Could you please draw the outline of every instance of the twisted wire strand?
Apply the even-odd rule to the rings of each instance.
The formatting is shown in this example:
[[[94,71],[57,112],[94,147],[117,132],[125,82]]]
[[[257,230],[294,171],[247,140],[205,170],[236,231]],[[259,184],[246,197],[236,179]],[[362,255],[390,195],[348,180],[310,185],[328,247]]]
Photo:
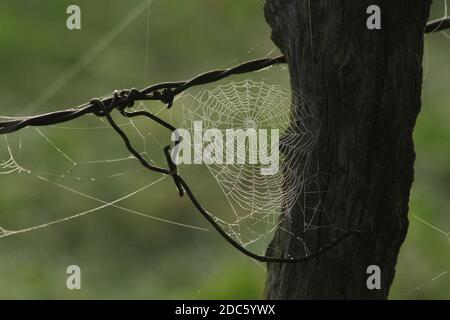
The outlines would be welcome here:
[[[115,96],[111,96],[101,100],[94,99],[83,107],[78,109],[68,109],[25,118],[21,119],[17,119],[0,122],[0,134],[5,134],[17,131],[29,126],[44,126],[58,124],[72,120],[88,114],[94,114],[100,117],[103,117],[115,108],[121,112],[128,108],[133,106],[136,101],[159,100],[171,108],[175,96],[192,87],[214,82],[221,80],[229,76],[256,71],[269,67],[276,64],[286,63],[285,56],[280,56],[275,58],[267,58],[248,61],[228,69],[210,71],[206,72],[186,81],[170,82],[166,82],[155,84],[141,90],[133,88],[129,90],[116,91]],[[103,106],[107,107],[105,110]]]

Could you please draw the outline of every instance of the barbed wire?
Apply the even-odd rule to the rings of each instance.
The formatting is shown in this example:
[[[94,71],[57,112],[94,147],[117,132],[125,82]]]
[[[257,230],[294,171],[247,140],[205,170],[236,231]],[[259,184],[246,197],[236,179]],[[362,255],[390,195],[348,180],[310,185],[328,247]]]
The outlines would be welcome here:
[[[34,127],[52,125],[70,121],[85,115],[92,114],[96,116],[105,118],[116,133],[120,136],[129,152],[148,170],[162,174],[171,176],[178,191],[180,197],[187,195],[196,209],[225,240],[235,248],[247,256],[261,262],[296,263],[307,261],[316,257],[335,246],[348,237],[360,231],[354,230],[347,232],[316,252],[301,258],[270,257],[256,254],[247,249],[226,233],[216,221],[211,213],[204,209],[185,180],[178,173],[178,168],[171,158],[171,149],[170,144],[163,149],[167,163],[167,169],[149,164],[134,147],[126,134],[115,121],[111,115],[112,110],[117,110],[123,116],[128,118],[139,117],[145,117],[159,124],[172,132],[176,132],[176,128],[159,117],[148,111],[126,111],[132,107],[136,101],[158,100],[167,105],[168,109],[172,107],[175,96],[192,87],[210,83],[221,80],[229,76],[256,71],[278,64],[287,63],[284,56],[272,58],[265,58],[248,61],[228,69],[208,71],[186,81],[157,83],[141,90],[135,89],[115,91],[112,96],[101,99],[93,99],[87,104],[77,109],[71,109],[53,112],[36,116],[0,122],[0,134],[9,134],[30,126]],[[175,147],[182,141],[179,137],[174,143]]]
[[[180,197],[187,195],[196,209],[227,242],[242,253],[247,256],[261,262],[290,263],[298,263],[307,261],[319,256],[352,235],[359,234],[359,230],[350,230],[317,251],[304,257],[296,258],[270,257],[253,253],[240,244],[223,230],[221,226],[215,220],[213,215],[203,208],[186,182],[178,173],[178,166],[172,161],[170,144],[163,149],[167,164],[167,169],[149,164],[134,147],[126,134],[114,120],[111,115],[112,110],[117,110],[123,116],[128,118],[139,117],[145,117],[173,132],[178,130],[167,122],[148,111],[137,111],[129,112],[125,109],[133,107],[136,101],[156,100],[166,104],[168,108],[172,107],[174,99],[177,95],[192,87],[207,84],[221,80],[230,76],[257,71],[278,64],[287,63],[285,56],[279,56],[274,58],[265,58],[248,61],[227,69],[209,71],[198,75],[188,81],[165,82],[152,85],[141,90],[135,88],[118,91],[114,91],[113,95],[102,99],[93,99],[88,103],[79,108],[68,109],[30,117],[26,117],[0,122],[0,134],[9,134],[31,126],[35,127],[53,125],[73,120],[85,115],[92,114],[99,117],[104,117],[115,131],[121,138],[129,152],[148,170],[162,174],[171,176],[178,191]],[[424,33],[433,33],[450,28],[450,18],[428,22]],[[175,147],[181,142],[180,138],[174,143]]]
[[[0,134],[12,133],[28,126],[43,126],[52,125],[69,121],[88,114],[94,114],[101,117],[115,109],[121,111],[133,106],[136,101],[159,100],[171,108],[175,96],[192,87],[207,84],[221,80],[229,76],[257,71],[271,66],[277,64],[286,63],[285,56],[278,56],[280,57],[251,60],[228,69],[208,71],[186,81],[172,82],[165,82],[152,85],[141,90],[134,88],[127,90],[118,91],[118,96],[115,98],[111,96],[101,100],[102,104],[96,103],[91,102],[81,108],[58,111],[31,117],[0,122]],[[107,110],[102,108],[107,105]]]

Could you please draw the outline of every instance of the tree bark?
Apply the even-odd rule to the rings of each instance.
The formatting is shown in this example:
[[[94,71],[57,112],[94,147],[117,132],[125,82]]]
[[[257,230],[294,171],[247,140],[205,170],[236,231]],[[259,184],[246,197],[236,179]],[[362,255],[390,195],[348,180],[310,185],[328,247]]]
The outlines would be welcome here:
[[[304,238],[310,252],[316,251],[341,234],[340,229],[359,229],[361,235],[349,238],[317,258],[301,264],[289,264],[269,263],[264,296],[269,299],[387,299],[394,276],[398,253],[407,233],[409,194],[414,174],[413,169],[415,157],[412,135],[421,102],[423,38],[431,0],[309,0],[267,0],[264,8],[266,19],[272,29],[272,39],[287,58],[293,92],[299,92],[306,97],[319,122],[308,124],[318,126],[318,138],[308,173],[314,182],[306,185],[305,190],[320,198],[321,208],[330,218],[336,228],[325,228],[305,232],[304,216],[310,215],[303,204],[307,201],[318,202],[302,192],[293,210],[283,217],[282,222],[267,250],[267,256],[280,255],[298,257],[305,256],[305,250],[291,234]],[[374,4],[381,8],[381,30],[369,30],[366,25],[368,7]],[[366,284],[369,265],[378,265],[381,270],[381,289],[369,290]],[[293,108],[303,108],[298,99],[293,99]]]

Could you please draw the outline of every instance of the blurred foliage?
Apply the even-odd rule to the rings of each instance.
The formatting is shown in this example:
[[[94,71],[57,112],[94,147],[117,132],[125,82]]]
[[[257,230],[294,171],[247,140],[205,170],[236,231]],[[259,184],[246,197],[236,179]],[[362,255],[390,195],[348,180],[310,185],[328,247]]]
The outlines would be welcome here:
[[[154,0],[125,28],[97,51],[99,45],[142,0],[98,1],[77,0],[82,12],[82,31],[68,31],[65,25],[67,6],[74,2],[63,0],[30,1],[22,0],[2,0],[0,4],[0,55],[1,59],[0,88],[2,99],[1,115],[18,116],[40,113],[74,106],[117,88],[142,87],[146,84],[169,80],[180,80],[213,68],[231,66],[239,62],[267,55],[274,49],[262,10],[263,1],[258,0],[235,1],[215,0]],[[147,219],[112,207],[87,216],[43,229],[0,239],[0,298],[68,298],[136,298],[140,299],[191,298],[256,299],[261,297],[265,276],[265,268],[232,249],[213,231],[207,232],[185,228]],[[422,110],[415,132],[417,156],[416,177],[411,195],[410,231],[401,251],[391,298],[450,298],[450,274],[431,280],[450,267],[450,242],[445,236],[413,217],[417,216],[445,231],[450,231],[450,182],[449,123],[450,116],[449,65],[450,40],[441,34],[426,36],[425,75]],[[54,177],[47,183],[23,173],[0,176],[0,226],[10,229],[19,229],[89,210],[98,203],[57,188],[57,182],[109,202],[157,179],[131,162],[77,167],[74,176],[91,176],[117,172],[125,174],[113,179],[79,180]],[[118,139],[107,130],[64,130],[50,127],[41,130],[72,159],[112,159],[128,156]],[[119,205],[161,218],[208,228],[187,200],[179,200],[171,182],[167,179]],[[0,142],[0,160],[8,159],[6,145],[12,146],[18,163],[35,171],[62,174],[69,164],[36,131],[31,130],[8,137],[8,143]],[[215,188],[206,169],[188,173],[190,179],[196,179],[195,190],[210,208],[222,213],[230,209]],[[83,289],[71,292],[65,288],[66,266],[78,264],[83,272]],[[256,75],[274,82],[288,83],[287,70],[273,68]],[[84,127],[99,124],[98,120],[86,118],[69,125]],[[434,1],[433,17],[443,16],[443,1]],[[154,141],[147,136],[148,149],[155,148]],[[405,294],[420,285],[420,290]]]

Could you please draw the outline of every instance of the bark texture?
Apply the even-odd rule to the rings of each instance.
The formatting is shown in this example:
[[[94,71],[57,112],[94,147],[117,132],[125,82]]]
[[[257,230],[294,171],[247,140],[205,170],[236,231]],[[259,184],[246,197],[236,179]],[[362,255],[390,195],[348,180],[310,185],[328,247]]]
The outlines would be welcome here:
[[[409,194],[414,174],[413,169],[415,157],[412,134],[421,103],[423,36],[432,0],[309,0],[267,0],[264,8],[266,19],[272,29],[272,39],[287,58],[293,91],[305,95],[318,118],[308,124],[320,128],[309,175],[315,183],[306,185],[306,191],[326,191],[315,194],[322,202],[321,208],[337,228],[361,230],[361,234],[346,240],[314,260],[301,264],[269,264],[264,296],[269,299],[386,299],[394,277],[398,253],[407,233]],[[317,200],[300,195],[298,203],[277,232],[267,250],[267,256],[305,256],[305,250],[299,241],[285,230],[305,239],[310,251],[315,251],[342,233],[338,229],[328,228],[304,232],[305,202]],[[368,276],[366,272],[368,265],[378,265],[381,269],[381,290],[369,290],[365,284]],[[367,7],[374,4],[381,8],[381,30],[367,30]],[[303,108],[294,102],[293,108]],[[327,221],[317,223],[326,225]]]

